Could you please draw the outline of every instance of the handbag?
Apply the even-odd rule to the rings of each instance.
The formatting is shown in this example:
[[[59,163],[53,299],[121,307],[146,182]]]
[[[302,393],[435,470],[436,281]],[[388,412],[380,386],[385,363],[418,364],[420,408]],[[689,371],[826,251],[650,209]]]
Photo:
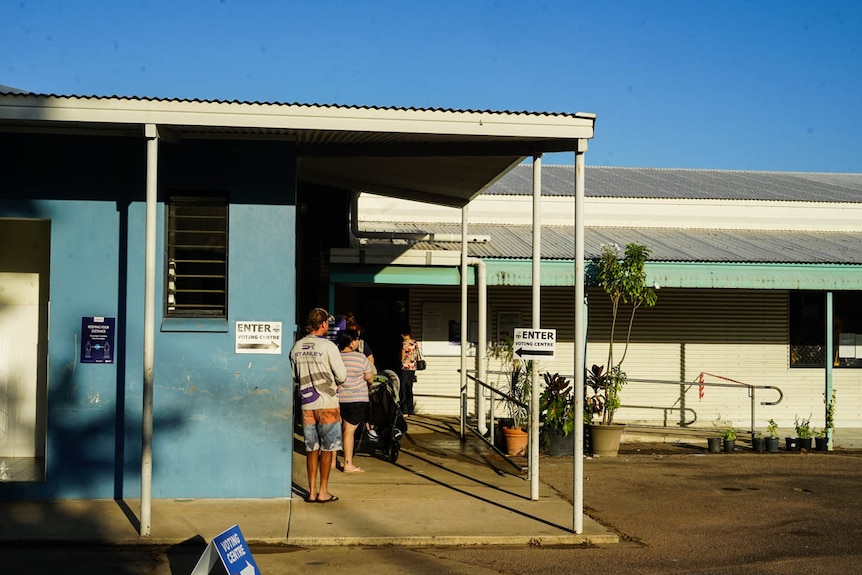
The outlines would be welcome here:
[[[418,371],[425,370],[427,366],[426,362],[422,357],[421,351],[417,344],[417,348],[418,358],[416,362],[416,370]]]

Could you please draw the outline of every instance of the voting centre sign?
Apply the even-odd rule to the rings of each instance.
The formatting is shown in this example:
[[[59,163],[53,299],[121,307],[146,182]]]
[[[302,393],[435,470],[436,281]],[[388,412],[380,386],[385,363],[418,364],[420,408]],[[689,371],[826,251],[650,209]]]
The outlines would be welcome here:
[[[517,328],[514,330],[513,347],[513,352],[518,359],[527,360],[553,360],[555,356],[556,330],[551,329]]]

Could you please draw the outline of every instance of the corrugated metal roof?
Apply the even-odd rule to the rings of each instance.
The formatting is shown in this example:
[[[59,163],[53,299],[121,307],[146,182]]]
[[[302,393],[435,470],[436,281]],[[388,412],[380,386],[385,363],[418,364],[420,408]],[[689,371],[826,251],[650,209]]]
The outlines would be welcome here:
[[[862,174],[842,173],[768,172],[719,170],[605,167],[587,166],[585,170],[585,195],[591,197],[752,200],[861,203],[862,199]],[[532,195],[532,165],[519,165],[505,175],[484,193],[492,195]],[[574,196],[574,166],[542,165],[543,195]]]
[[[599,228],[587,227],[585,231],[585,258],[591,259],[599,255],[602,244],[615,243],[621,246],[631,242],[641,242],[652,250],[650,261],[682,262],[862,264],[862,234],[842,233],[780,231],[708,230],[687,230],[656,228]],[[528,259],[532,257],[532,227],[523,225],[470,224],[468,232],[472,235],[490,236],[490,241],[483,243],[469,243],[468,252],[473,257],[492,258]],[[542,226],[542,258],[549,259],[574,259],[574,228],[567,226]],[[460,224],[371,222],[362,222],[363,230],[386,229],[396,234],[413,233],[460,234]],[[420,241],[410,244],[412,248],[423,250],[460,250],[460,243]],[[368,245],[385,245],[389,242],[368,240]]]
[[[373,110],[388,111],[450,112],[458,114],[469,113],[474,113],[500,115],[520,115],[546,117],[572,117],[595,118],[595,114],[580,112],[573,113],[498,110],[484,109],[485,110],[432,107],[414,107],[392,106],[358,105],[310,103],[279,101],[205,99],[195,98],[178,98],[114,95],[96,95],[41,93],[33,93],[0,84],[0,95],[22,95],[45,98],[65,98],[99,100],[112,100],[146,102],[174,102],[276,106],[305,107],[315,109]]]

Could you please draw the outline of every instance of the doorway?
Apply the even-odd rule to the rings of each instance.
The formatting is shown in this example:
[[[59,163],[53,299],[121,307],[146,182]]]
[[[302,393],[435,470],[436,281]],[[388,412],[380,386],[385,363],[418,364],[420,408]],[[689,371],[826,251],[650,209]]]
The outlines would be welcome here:
[[[49,298],[50,221],[41,220],[0,219],[0,474],[4,475],[6,481],[25,480],[31,481],[43,479],[36,470],[43,470],[46,441],[48,304]]]
[[[374,351],[375,365],[378,371],[390,369],[399,374],[400,366],[401,338],[400,334],[401,326],[408,322],[409,298],[409,289],[398,287],[364,287],[336,285],[335,296],[335,313],[342,314],[352,311],[363,329],[363,336]]]

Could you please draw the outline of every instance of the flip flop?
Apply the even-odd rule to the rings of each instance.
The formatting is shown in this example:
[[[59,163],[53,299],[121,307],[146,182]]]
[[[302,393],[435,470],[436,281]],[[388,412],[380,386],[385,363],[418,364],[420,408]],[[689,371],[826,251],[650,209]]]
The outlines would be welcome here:
[[[366,471],[362,468],[360,467],[356,467],[352,469],[343,469],[344,474],[345,473],[363,473]]]
[[[319,503],[323,504],[335,501],[338,501],[339,497],[332,495],[329,499],[325,499],[325,500],[318,499],[314,500],[315,503]]]

